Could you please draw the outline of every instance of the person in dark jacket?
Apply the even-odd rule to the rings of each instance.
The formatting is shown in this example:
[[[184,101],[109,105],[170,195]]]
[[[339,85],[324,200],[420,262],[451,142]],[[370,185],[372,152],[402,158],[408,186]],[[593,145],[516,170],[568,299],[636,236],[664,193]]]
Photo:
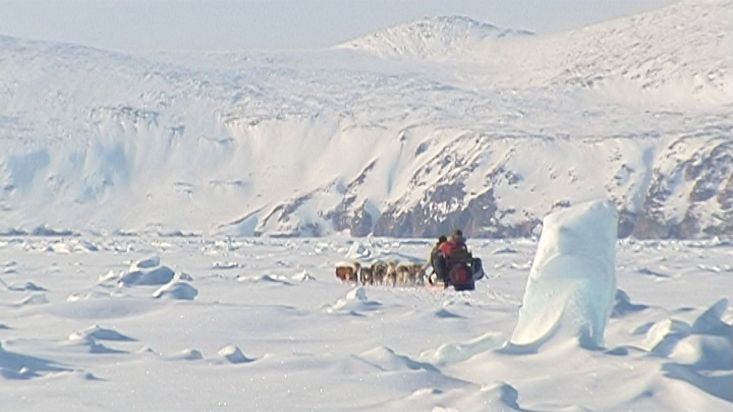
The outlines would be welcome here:
[[[455,230],[446,242],[440,246],[440,254],[442,255],[445,267],[444,277],[446,286],[452,284],[456,290],[474,290],[474,273],[479,274],[473,270],[481,265],[476,265],[476,260],[469,251],[465,239],[461,230]]]
[[[430,253],[430,257],[429,261],[431,265],[431,266],[435,267],[435,263],[436,259],[439,255],[440,251],[440,248],[443,243],[447,242],[448,238],[444,235],[440,235],[436,243],[433,247]]]
[[[445,260],[442,254],[440,249],[442,245],[448,241],[447,236],[441,235],[436,243],[431,250],[430,255],[429,262],[433,270],[433,272],[437,275],[439,279],[445,283],[445,271],[446,273],[445,264]]]

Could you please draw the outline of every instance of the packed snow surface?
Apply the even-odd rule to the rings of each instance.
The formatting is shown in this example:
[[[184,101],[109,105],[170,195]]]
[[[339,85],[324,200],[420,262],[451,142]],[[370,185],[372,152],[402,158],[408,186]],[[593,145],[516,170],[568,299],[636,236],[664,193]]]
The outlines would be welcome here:
[[[333,267],[358,249],[361,254],[384,260],[425,257],[433,239],[279,239],[207,237],[0,237],[0,382],[0,406],[7,411],[195,411],[210,410],[439,411],[532,410],[551,411],[668,410],[733,411],[733,311],[728,303],[733,285],[733,243],[725,241],[620,241],[617,246],[616,275],[618,284],[602,343],[590,349],[569,340],[554,340],[535,351],[512,351],[506,346],[526,308],[521,306],[528,276],[538,283],[552,273],[548,246],[582,261],[586,254],[571,255],[566,247],[596,253],[599,261],[610,260],[610,212],[600,204],[545,220],[553,239],[500,241],[468,240],[472,251],[483,258],[488,275],[472,293],[428,288],[359,287],[338,282]],[[151,282],[120,284],[119,274],[134,271],[152,272],[166,266],[176,275],[164,285]],[[597,263],[582,273],[607,297],[606,264]],[[580,293],[590,293],[573,279],[567,286]],[[586,216],[600,218],[596,226],[583,221]],[[3,285],[31,284],[35,288],[11,288]],[[599,231],[596,238],[578,229]],[[573,260],[566,267],[574,270],[580,266]]]
[[[586,202],[552,214],[545,217],[537,252],[529,275],[518,322],[511,339],[511,343],[522,346],[539,346],[556,334],[575,336],[581,345],[588,347],[598,347],[602,345],[606,324],[611,313],[616,294],[615,253],[617,238],[617,213],[612,203],[606,200]]]

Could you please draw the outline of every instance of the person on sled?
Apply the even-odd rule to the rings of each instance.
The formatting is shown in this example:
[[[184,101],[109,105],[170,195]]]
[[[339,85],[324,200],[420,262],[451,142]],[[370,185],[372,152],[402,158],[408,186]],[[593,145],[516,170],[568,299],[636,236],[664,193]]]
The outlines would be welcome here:
[[[451,284],[449,276],[450,269],[449,264],[458,258],[469,256],[464,237],[461,230],[455,230],[452,235],[448,238],[441,236],[431,253],[431,263],[434,271],[443,283],[446,288]]]
[[[455,230],[451,235],[448,240],[441,245],[439,249],[445,259],[457,259],[470,256],[466,243],[466,241],[461,230]]]
[[[474,258],[468,249],[465,238],[461,230],[455,230],[447,241],[438,248],[442,257],[442,262],[440,262],[441,272],[440,274],[445,283],[446,287],[452,284],[456,290],[474,290],[474,281],[483,277],[483,272],[480,259]]]
[[[445,261],[441,252],[440,248],[444,243],[448,241],[447,237],[444,235],[440,235],[437,242],[433,247],[430,253],[429,263],[432,268],[433,272],[437,275],[439,279],[445,283]]]

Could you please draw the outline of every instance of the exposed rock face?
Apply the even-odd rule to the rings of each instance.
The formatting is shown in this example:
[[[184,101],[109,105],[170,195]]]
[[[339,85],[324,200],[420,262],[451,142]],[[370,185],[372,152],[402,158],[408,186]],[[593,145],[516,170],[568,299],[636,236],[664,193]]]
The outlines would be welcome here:
[[[733,235],[733,142],[729,136],[703,139],[693,136],[680,138],[667,147],[659,165],[654,168],[654,177],[646,194],[643,210],[633,230],[633,236],[641,238],[689,238],[702,236]],[[680,151],[688,156],[679,156]]]
[[[522,138],[505,141],[489,138],[464,136],[452,142],[414,170],[403,192],[389,203],[374,206],[360,192],[369,181],[374,162],[368,165],[362,174],[340,191],[340,201],[330,210],[320,213],[317,220],[301,220],[300,208],[329,190],[325,188],[275,208],[270,216],[277,215],[283,228],[287,227],[289,236],[324,233],[331,230],[346,231],[353,236],[433,237],[460,228],[471,237],[526,237],[537,235],[541,227],[540,216],[555,210],[561,210],[604,191],[610,195],[619,210],[618,231],[620,237],[653,238],[691,238],[733,235],[733,144],[728,127],[649,142],[645,139],[624,139],[570,143],[561,139],[541,139],[541,145]],[[573,161],[573,153],[600,160],[584,165]],[[542,154],[547,151],[569,151],[569,157],[547,157]],[[526,205],[513,199],[529,199]],[[537,164],[531,159],[545,159]]]
[[[493,195],[492,188],[468,202],[467,207],[446,215],[436,214],[432,210],[444,208],[450,204],[452,200],[444,196],[448,193],[452,193],[460,198],[466,195],[459,183],[452,187],[448,186],[437,188],[434,202],[429,197],[424,201],[425,206],[402,213],[394,209],[388,211],[379,218],[373,233],[380,236],[420,237],[435,237],[441,234],[447,234],[459,227],[466,233],[473,237],[488,237],[497,238],[530,236],[540,223],[539,219],[531,218],[517,224],[502,223],[502,216],[514,213],[514,209],[498,210]]]

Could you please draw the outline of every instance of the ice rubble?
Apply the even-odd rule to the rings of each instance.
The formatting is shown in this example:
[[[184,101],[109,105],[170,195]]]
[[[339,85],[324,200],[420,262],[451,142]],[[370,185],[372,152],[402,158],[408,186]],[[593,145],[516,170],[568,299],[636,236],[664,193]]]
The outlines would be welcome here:
[[[70,340],[78,340],[90,337],[97,340],[116,341],[135,341],[135,339],[120,333],[113,329],[103,328],[95,324],[81,331],[77,331],[70,334],[68,338]]]
[[[575,336],[583,347],[597,347],[602,345],[604,330],[612,308],[616,292],[615,265],[615,249],[617,237],[617,213],[611,201],[589,201],[549,215],[545,218],[536,256],[529,275],[517,324],[510,340],[510,346],[536,349],[555,335]]]
[[[175,281],[170,283],[169,283],[162,286],[154,292],[152,296],[155,298],[166,298],[182,300],[193,300],[198,294],[198,290],[186,282],[180,281]]]
[[[168,283],[174,279],[175,273],[172,269],[167,266],[161,264],[158,256],[154,255],[136,262],[131,265],[129,271],[121,275],[119,279],[119,285],[123,286],[144,285],[163,285]]]
[[[713,304],[690,324],[682,320],[669,318],[655,323],[649,328],[643,341],[640,346],[644,349],[659,357],[665,357],[675,361],[682,365],[691,365],[702,369],[719,370],[728,370],[733,369],[733,342],[731,338],[733,334],[733,326],[723,321],[722,317],[728,308],[729,302],[727,298],[722,298]]]
[[[166,359],[177,361],[191,361],[200,360],[204,358],[203,354],[200,350],[192,348],[187,348],[167,357]]]
[[[115,283],[119,287],[152,286],[160,286],[152,294],[152,298],[166,298],[182,300],[194,300],[198,294],[198,290],[188,282],[194,279],[186,273],[177,273],[168,266],[161,264],[160,259],[156,254],[132,263],[128,271],[117,273],[111,271],[99,277],[99,284]],[[94,294],[77,294],[70,297],[66,300],[73,301],[87,299]]]
[[[377,309],[382,305],[379,302],[370,300],[367,295],[366,290],[362,287],[355,287],[349,291],[345,297],[339,299],[332,305],[326,305],[325,309],[329,313],[340,313],[345,312],[353,314],[357,314],[363,311],[369,311]]]
[[[244,354],[238,346],[232,344],[223,347],[216,353],[230,363],[237,364],[251,362],[252,360],[244,355]]]

